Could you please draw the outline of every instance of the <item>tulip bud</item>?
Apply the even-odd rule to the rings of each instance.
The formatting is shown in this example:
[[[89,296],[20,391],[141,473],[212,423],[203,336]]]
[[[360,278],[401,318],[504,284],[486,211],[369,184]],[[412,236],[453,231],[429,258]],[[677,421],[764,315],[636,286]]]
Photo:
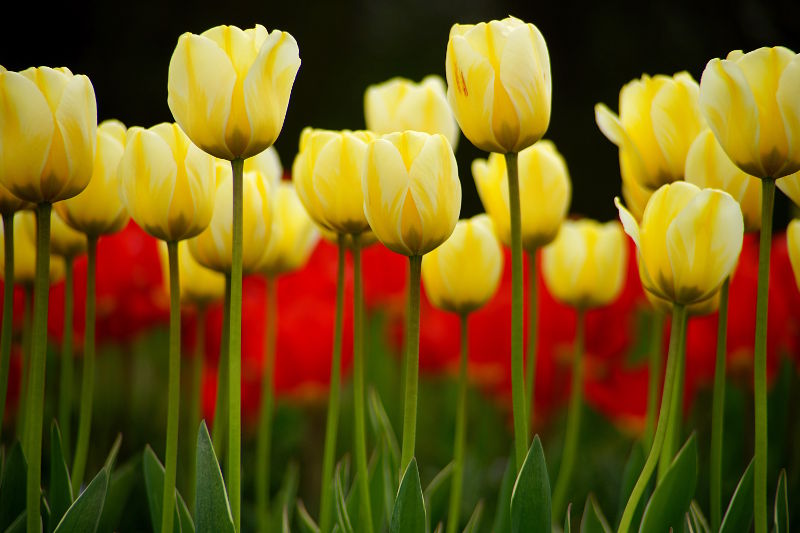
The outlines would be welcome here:
[[[267,180],[270,184],[276,186],[283,179],[283,168],[277,150],[272,146],[258,154],[245,160],[243,170],[245,172],[260,172]],[[230,164],[226,163],[227,171],[230,171]]]
[[[274,211],[272,219],[271,235],[260,265],[259,270],[268,275],[276,275],[300,269],[305,265],[319,239],[319,232],[300,201],[293,184],[283,181],[278,184],[275,193]]]
[[[379,135],[408,130],[420,131],[431,134],[440,133],[445,135],[455,151],[460,132],[447,99],[445,83],[439,76],[430,75],[417,84],[410,80],[398,77],[377,85],[372,85],[366,89],[364,100],[366,125],[367,129]]]
[[[544,140],[521,151],[518,158],[518,174],[520,191],[522,244],[524,249],[530,253],[549,243],[555,238],[568,211],[571,197],[571,185],[565,161],[552,142]],[[487,213],[491,217],[500,240],[510,246],[510,216],[507,173],[505,157],[499,154],[490,154],[487,160],[477,159],[472,163],[472,171],[480,198]]]
[[[292,170],[293,179],[299,197],[314,222],[327,229],[336,233],[359,234],[369,230],[369,224],[364,212],[364,198],[362,188],[362,179],[368,143],[376,137],[371,132],[361,131],[334,131],[305,128],[301,135],[299,152],[295,159]]]
[[[474,25],[454,25],[450,32],[446,56],[446,72],[449,101],[461,130],[473,144],[484,151],[501,153],[518,152],[538,141],[548,129],[551,109],[551,84],[549,55],[544,38],[536,27],[513,17]]]
[[[777,187],[793,201],[796,206],[800,207],[800,172],[796,172],[786,176],[777,180],[776,183]]]
[[[725,60],[713,59],[708,63],[701,77],[700,92],[700,105],[711,129],[725,152],[736,165],[748,174],[761,178],[780,178],[800,170],[800,86],[800,55],[784,47],[763,47],[745,54],[738,50],[729,53]]]
[[[786,238],[787,238],[787,245],[790,261],[798,288],[800,291],[800,219],[793,219],[788,226]]]
[[[225,291],[225,279],[223,275],[205,267],[198,263],[189,251],[188,243],[178,242],[179,281],[180,287],[180,301],[182,305],[194,305],[200,307],[210,304],[223,298]],[[159,247],[159,252],[164,280],[169,280],[168,250],[165,242],[160,242]]]
[[[625,85],[620,92],[619,117],[602,104],[595,105],[595,119],[602,133],[619,148],[620,169],[624,180],[655,190],[661,186],[684,178],[686,155],[692,143],[705,126],[705,121],[700,111],[698,96],[698,84],[687,72],[681,72],[671,77],[663,75],[651,77],[646,75]]]
[[[54,202],[74,196],[85,188],[91,177],[95,150],[97,119],[95,94],[91,83],[85,75],[74,75],[66,68],[53,69],[46,67],[28,69],[19,73],[0,70],[0,100],[4,109],[0,116],[0,183],[14,195],[31,203]]]
[[[13,230],[14,246],[14,283],[17,284],[33,286],[35,280],[36,260],[36,239],[32,235],[29,228],[35,228],[36,222],[34,213],[29,211],[21,211],[14,214],[14,226]],[[49,283],[54,284],[61,280],[65,274],[65,265],[63,257],[56,255],[50,257],[49,266]],[[4,275],[5,256],[2,252],[4,240],[3,232],[0,231],[0,278]],[[3,223],[0,219],[0,230],[3,229]]]
[[[211,218],[216,187],[214,165],[214,159],[196,147],[176,124],[163,123],[148,129],[133,127],[128,130],[127,141],[117,172],[121,184],[120,193],[123,204],[136,223],[152,236],[165,241],[177,241],[193,237],[205,229]]]
[[[370,226],[378,239],[388,248],[395,252],[409,256],[421,256],[442,244],[452,233],[459,216],[461,204],[461,189],[456,161],[452,149],[444,136],[440,134],[431,135],[419,132],[407,131],[387,135],[373,141],[368,145],[362,183],[364,195],[363,209]]]
[[[548,289],[556,299],[578,309],[585,310],[610,304],[618,297],[621,291],[627,270],[627,249],[622,228],[619,223],[615,221],[602,224],[592,220],[585,219],[576,221],[569,220],[564,222],[555,240],[543,249],[542,255],[543,277]]]
[[[494,232],[491,219],[484,214],[465,220],[458,221],[452,234],[443,244],[423,257],[422,264],[422,278],[427,296],[433,305],[443,310],[463,314],[471,312],[485,305],[494,295],[498,288],[502,272],[503,256],[500,244]]]
[[[644,288],[660,298],[682,305],[689,305],[703,301],[713,296],[727,277],[731,275],[742,247],[744,226],[741,208],[729,193],[714,189],[701,189],[692,184],[680,181],[662,187],[655,192],[645,208],[641,225],[622,204],[617,197],[615,201],[625,230],[637,245],[640,277]]]
[[[298,45],[290,34],[277,30],[270,33],[261,25],[243,31],[236,26],[223,26],[213,27],[199,35],[184,33],[180,38],[170,61],[168,77],[168,105],[176,121],[196,145],[206,152],[223,159],[230,160],[254,156],[273,144],[282,129],[291,91],[300,63]]]
[[[126,128],[120,121],[108,120],[99,125],[97,131],[97,146],[92,177],[86,189],[73,198],[55,204],[54,208],[67,224],[79,231],[92,236],[111,234],[121,230],[127,223],[130,217],[120,198],[120,182],[117,170],[125,148]]]

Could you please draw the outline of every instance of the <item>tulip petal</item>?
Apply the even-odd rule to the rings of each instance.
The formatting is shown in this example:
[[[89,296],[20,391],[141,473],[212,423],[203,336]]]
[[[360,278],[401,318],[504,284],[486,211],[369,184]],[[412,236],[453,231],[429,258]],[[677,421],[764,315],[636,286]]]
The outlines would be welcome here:
[[[795,173],[777,180],[776,183],[779,189],[785,194],[798,206],[800,206],[800,172]]]
[[[403,210],[409,186],[408,171],[400,153],[390,141],[379,139],[370,144],[367,151],[366,166],[363,174],[362,181],[366,217],[372,230],[385,245],[396,252],[411,255],[403,240],[401,228]]]
[[[692,143],[704,125],[704,120],[700,112],[698,101],[699,85],[686,73],[680,73],[661,88],[656,95],[652,102],[651,109],[653,132],[667,165],[667,175],[673,178],[682,177],[684,173],[686,155]]]
[[[619,154],[621,171],[624,180],[634,181],[641,187],[650,180],[647,168],[637,147],[632,141],[622,124],[619,117],[610,110],[606,105],[601,103],[595,106],[595,119],[599,128],[606,138],[619,147]]]
[[[614,201],[615,205],[618,209],[620,221],[622,222],[625,233],[629,235],[639,249],[641,247],[639,225],[635,218],[623,204],[619,197],[616,197]]]
[[[784,69],[779,82],[776,97],[786,134],[788,149],[786,163],[775,176],[778,177],[800,171],[800,96],[800,54],[797,54]]]
[[[800,289],[800,219],[795,219],[788,225],[786,238],[789,257],[798,289]]]

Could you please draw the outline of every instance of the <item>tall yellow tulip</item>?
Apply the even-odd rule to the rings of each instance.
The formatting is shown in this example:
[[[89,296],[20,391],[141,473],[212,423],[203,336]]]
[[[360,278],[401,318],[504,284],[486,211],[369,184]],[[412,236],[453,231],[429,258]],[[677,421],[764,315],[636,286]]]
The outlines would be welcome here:
[[[420,131],[431,134],[440,133],[446,136],[455,151],[460,131],[447,99],[445,83],[440,76],[429,75],[419,83],[399,77],[368,87],[364,96],[364,109],[367,129],[379,135],[408,130]]]
[[[14,283],[24,285],[33,286],[36,276],[36,241],[29,228],[35,227],[36,222],[35,215],[28,211],[21,211],[14,215],[15,220],[13,225]],[[49,284],[58,283],[64,276],[64,262],[61,256],[51,257],[49,268]],[[0,265],[5,266],[5,258],[4,254]]]
[[[270,238],[260,262],[259,270],[270,276],[273,276],[303,268],[319,239],[320,234],[299,199],[293,184],[282,180],[274,191],[275,199]]]
[[[794,219],[789,223],[787,230],[787,244],[790,261],[798,288],[800,291],[800,219]]]

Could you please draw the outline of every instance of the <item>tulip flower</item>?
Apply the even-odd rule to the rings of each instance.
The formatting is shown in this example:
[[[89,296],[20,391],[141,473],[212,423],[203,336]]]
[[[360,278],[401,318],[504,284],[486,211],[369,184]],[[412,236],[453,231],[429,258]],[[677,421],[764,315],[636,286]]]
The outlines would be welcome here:
[[[426,76],[419,84],[404,78],[397,77],[377,85],[368,86],[364,96],[364,110],[367,129],[379,135],[408,130],[412,130],[432,134],[440,133],[446,137],[455,151],[458,141],[460,131],[447,99],[445,84],[441,77],[434,75]]]
[[[787,233],[787,245],[790,261],[798,288],[800,291],[800,219],[795,219],[788,224]]]
[[[792,174],[779,179],[776,182],[777,187],[788,197],[793,201],[795,205],[800,206],[800,172],[796,172]]]
[[[36,216],[31,211],[23,211],[15,214],[13,224],[13,283],[28,286],[34,286],[36,278],[36,244],[35,233],[30,229],[35,228]],[[49,282],[52,285],[64,278],[64,260],[59,256],[51,258],[49,269]],[[3,272],[5,272],[5,253],[2,258]]]

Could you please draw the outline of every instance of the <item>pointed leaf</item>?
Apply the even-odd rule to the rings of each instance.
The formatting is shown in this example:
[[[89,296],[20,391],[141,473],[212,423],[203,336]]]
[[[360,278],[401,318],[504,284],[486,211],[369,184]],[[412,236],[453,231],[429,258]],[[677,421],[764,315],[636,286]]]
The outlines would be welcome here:
[[[789,533],[789,512],[787,488],[787,477],[786,470],[782,469],[779,475],[778,483],[776,492],[774,513],[775,533]]]
[[[184,500],[180,494],[176,491],[178,511],[181,533],[196,533],[191,515]]]
[[[748,531],[753,520],[754,508],[754,462],[752,459],[742,476],[731,499],[721,525],[720,529],[720,533],[731,533],[743,531]]]
[[[380,464],[381,470],[380,474],[382,485],[382,489],[383,515],[389,521],[393,510],[396,491],[395,487],[397,487],[399,482],[396,477],[397,470],[394,466],[394,463],[390,456],[389,445],[383,441],[381,447],[382,451],[381,455],[383,459]]]
[[[586,502],[580,528],[580,533],[611,533],[611,529],[607,521],[599,507],[593,495],[590,494]]]
[[[19,442],[15,442],[7,456],[0,484],[0,531],[5,531],[26,508],[26,488],[27,464]]]
[[[564,533],[571,533],[571,511],[572,503],[569,503],[567,507],[566,515],[565,516],[564,529]]]
[[[388,461],[388,453],[385,446],[381,446],[376,449],[370,461],[369,468],[369,485],[370,497],[373,519],[373,531],[382,531],[384,523],[391,517],[384,507],[384,502],[385,498],[384,493],[385,487],[384,487],[383,464]]]
[[[94,533],[97,529],[101,517],[108,488],[109,477],[107,469],[103,468],[92,481],[67,511],[55,529],[55,533]]]
[[[416,459],[412,458],[403,476],[396,498],[390,524],[390,533],[425,533],[427,525],[425,506]]]
[[[479,530],[482,517],[483,513],[484,505],[483,500],[480,500],[476,506],[473,512],[464,529],[463,533],[477,533]],[[565,533],[570,533],[566,531],[565,531]]]
[[[109,472],[113,471],[113,467],[116,461],[117,456],[121,446],[122,440],[122,434],[118,433],[107,456],[104,466],[108,469]]]
[[[665,531],[671,527],[676,531],[682,526],[685,514],[689,507],[695,492],[697,477],[697,445],[696,438],[693,433],[675,458],[663,478],[657,486],[645,509],[639,531],[645,532],[656,531]]]
[[[73,496],[68,467],[63,452],[60,430],[56,421],[54,420],[51,426],[51,458],[50,466],[51,470],[50,479],[50,484],[48,492],[48,500],[50,507],[51,514],[49,531],[54,531],[56,526],[73,502]]]
[[[711,533],[711,529],[707,519],[703,514],[697,502],[693,500],[690,507],[689,515],[691,518],[693,529],[698,533]]]
[[[645,454],[641,442],[635,442],[632,449],[625,466],[623,472],[616,523],[619,524],[626,505],[645,463]],[[633,517],[632,524],[640,523],[649,492],[649,486],[643,497],[640,499]]]
[[[297,515],[301,533],[320,533],[319,527],[307,511],[302,500],[298,500],[297,505]]]
[[[449,480],[452,476],[454,465],[452,461],[436,474],[423,492],[426,510],[431,522],[436,520],[445,515],[448,503],[450,484]]]
[[[511,533],[549,533],[551,529],[551,495],[549,479],[543,449],[538,435],[536,435],[523,463],[522,467],[517,477],[511,496]]]
[[[154,533],[161,533],[162,512],[165,469],[150,446],[147,444],[143,456],[143,468],[149,511]],[[174,512],[173,527],[173,533],[181,533],[180,524],[177,507]]]
[[[282,528],[284,507],[286,509],[287,519],[291,522],[292,514],[288,509],[294,509],[299,479],[299,468],[296,462],[290,462],[284,473],[279,491],[271,505],[272,511],[270,514],[272,524],[271,531],[277,531]]]
[[[511,494],[515,480],[513,462],[513,451],[509,455],[499,491],[492,531],[496,533],[510,533],[511,529],[510,522],[510,510]]]
[[[334,479],[334,498],[337,515],[338,524],[342,533],[353,533],[353,527],[347,508],[344,496],[343,480],[344,460],[337,464]]]
[[[195,527],[197,533],[235,533],[235,529],[223,478],[205,421],[202,421],[198,432],[196,458],[196,484]]]
[[[27,514],[26,511],[23,511],[4,531],[4,533],[25,533],[27,526],[26,518]]]
[[[371,425],[377,437],[383,437],[389,448],[395,469],[399,470],[399,459],[400,451],[398,441],[395,434],[383,405],[377,392],[374,388],[370,387],[368,394],[369,414]]]
[[[142,456],[138,454],[111,474],[108,492],[101,519],[98,529],[103,532],[117,530],[123,511],[131,493],[139,477]]]
[[[281,524],[281,529],[282,533],[291,533],[289,522],[289,518],[288,507],[284,506],[281,515],[282,519]]]

